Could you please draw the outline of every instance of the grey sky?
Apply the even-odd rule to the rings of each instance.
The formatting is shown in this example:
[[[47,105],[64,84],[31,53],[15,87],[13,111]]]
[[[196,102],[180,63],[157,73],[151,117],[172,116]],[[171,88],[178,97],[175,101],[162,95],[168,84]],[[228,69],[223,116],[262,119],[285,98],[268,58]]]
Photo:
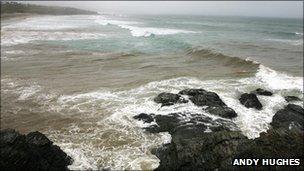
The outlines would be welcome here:
[[[164,2],[158,1],[147,1],[143,2],[135,1],[88,1],[84,2],[78,1],[64,1],[60,2],[52,1],[42,2],[40,1],[30,2],[31,3],[45,5],[66,6],[97,11],[104,13],[127,14],[183,14],[206,15],[232,15],[243,16],[278,17],[299,18],[303,17],[303,1],[244,1],[246,2],[238,1],[192,1],[168,1]]]

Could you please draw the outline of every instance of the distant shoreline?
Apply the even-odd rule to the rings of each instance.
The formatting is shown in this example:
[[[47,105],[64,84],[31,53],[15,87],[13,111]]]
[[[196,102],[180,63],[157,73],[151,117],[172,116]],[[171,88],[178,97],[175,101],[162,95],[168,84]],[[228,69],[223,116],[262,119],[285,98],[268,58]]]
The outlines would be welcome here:
[[[40,14],[26,13],[8,13],[4,14],[1,14],[1,20],[6,21],[18,21],[26,19],[30,17],[38,16]]]
[[[15,2],[1,2],[1,19],[19,18],[19,17],[23,18],[23,17],[39,15],[94,15],[98,14],[97,12],[85,10],[74,8],[67,7],[47,6],[36,5],[19,3]]]

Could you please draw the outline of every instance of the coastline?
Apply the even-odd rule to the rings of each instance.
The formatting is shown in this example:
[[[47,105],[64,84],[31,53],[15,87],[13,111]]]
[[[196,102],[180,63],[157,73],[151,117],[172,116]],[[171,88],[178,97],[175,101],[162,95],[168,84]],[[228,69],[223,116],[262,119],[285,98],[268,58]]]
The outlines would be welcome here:
[[[287,142],[279,140],[295,139],[293,146],[303,147],[298,138],[303,138],[303,107],[303,77],[301,59],[303,43],[300,39],[303,34],[299,29],[297,21],[282,20],[281,23],[266,23],[261,19],[247,18],[257,23],[253,26],[241,18],[220,18],[197,17],[185,18],[142,16],[86,15],[81,14],[63,15],[28,13],[1,14],[2,24],[10,24],[2,28],[2,44],[1,63],[2,67],[1,92],[2,97],[1,108],[2,115],[1,124],[8,128],[14,128],[23,134],[39,130],[71,157],[75,162],[67,167],[72,170],[106,169],[121,170],[146,170],[171,168],[195,170],[199,167],[207,169],[228,168],[232,157],[244,157],[251,158],[250,154],[286,157],[285,152],[290,150],[290,157],[303,157],[296,152],[303,149],[291,148]],[[281,145],[283,150],[271,151],[275,146],[267,148],[267,144]],[[209,161],[206,165],[197,166],[195,162],[203,158]],[[266,151],[259,153],[259,141]],[[226,158],[222,162],[217,158]],[[165,98],[170,100],[162,103]]]

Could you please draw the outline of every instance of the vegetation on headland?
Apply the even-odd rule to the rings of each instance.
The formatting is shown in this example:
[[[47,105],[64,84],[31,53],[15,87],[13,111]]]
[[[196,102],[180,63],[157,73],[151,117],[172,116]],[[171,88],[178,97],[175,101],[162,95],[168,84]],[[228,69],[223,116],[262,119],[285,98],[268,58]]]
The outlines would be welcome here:
[[[30,4],[14,2],[1,2],[1,15],[4,14],[24,13],[39,14],[58,15],[68,15],[87,14],[97,14],[97,12],[90,11],[86,10],[84,10],[68,7],[47,6],[45,6]]]

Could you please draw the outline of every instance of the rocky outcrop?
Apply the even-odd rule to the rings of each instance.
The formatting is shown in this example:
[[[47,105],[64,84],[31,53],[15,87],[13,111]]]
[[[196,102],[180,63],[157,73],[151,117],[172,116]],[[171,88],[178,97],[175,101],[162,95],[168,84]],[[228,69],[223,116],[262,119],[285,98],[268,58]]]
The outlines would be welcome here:
[[[239,99],[240,103],[244,105],[245,107],[250,108],[255,108],[259,110],[263,109],[262,108],[262,105],[255,94],[251,93],[250,94],[246,93],[244,93],[244,95],[243,93]]]
[[[214,170],[220,168],[225,168],[225,166],[230,165],[231,162],[238,146],[242,142],[247,141],[247,138],[239,132],[219,131],[220,132],[208,133],[201,133],[191,137],[184,133],[178,134],[174,134],[172,138],[172,142],[152,151],[153,155],[154,154],[161,160],[160,165],[156,170]]]
[[[159,103],[163,104],[161,105],[164,106],[168,106],[178,103],[187,103],[188,101],[179,95],[178,94],[168,93],[163,92],[165,93],[161,93],[156,97],[154,98],[154,102]]]
[[[204,115],[189,112],[185,113],[171,113],[167,115],[147,114],[135,118],[145,121],[143,118],[153,118],[156,124],[143,129],[151,133],[169,132],[172,138],[171,142],[151,151],[160,159],[160,166],[155,170],[249,170],[264,169],[262,170],[286,169],[281,166],[256,167],[252,166],[244,167],[236,167],[231,164],[234,158],[300,158],[303,162],[303,108],[297,105],[289,104],[285,108],[280,110],[274,115],[271,128],[266,132],[261,133],[259,138],[253,139],[249,139],[242,134],[232,120],[228,119],[215,119]],[[234,112],[230,111],[217,94],[201,89],[187,89],[178,93],[184,96],[188,96],[193,103],[199,106],[208,106],[202,109],[212,113],[216,113],[220,116],[229,118],[234,116]],[[248,107],[253,107],[261,110],[262,107],[255,94],[245,94],[240,99],[241,103]],[[294,170],[302,170],[304,166],[293,167]],[[227,114],[231,115],[225,116]]]
[[[212,114],[217,115],[222,117],[231,119],[237,116],[237,114],[234,110],[230,108],[222,101],[218,95],[214,92],[207,91],[203,89],[187,89],[180,91],[179,94],[189,96],[189,98],[195,105],[200,106],[207,106],[206,111]]]
[[[32,132],[26,135],[23,135],[11,129],[7,129],[5,130],[1,130],[0,135],[1,136],[0,143],[1,152],[0,165],[1,170],[68,170],[66,167],[72,163],[72,159],[56,145],[53,145],[53,142],[48,139],[45,135],[39,132]]]
[[[209,107],[206,109],[209,113],[214,114],[220,116],[224,118],[231,118],[229,119],[237,117],[237,113],[232,109],[226,106],[218,106],[216,107]]]
[[[295,96],[286,96],[284,97],[287,102],[296,101],[301,101],[301,99]]]
[[[218,168],[222,165],[224,166],[230,163],[239,143],[249,140],[237,130],[237,126],[231,121],[222,119],[214,119],[201,114],[185,113],[172,113],[167,115],[157,115],[151,114],[157,124],[144,128],[147,131],[151,133],[168,132],[171,134],[172,140],[170,144],[167,144],[159,148],[152,150],[152,153],[156,155],[161,161],[159,168],[156,170],[197,170],[198,167],[202,170],[212,170]],[[237,131],[230,131],[235,130]]]
[[[153,118],[154,114],[149,115],[144,113],[142,113],[140,114],[135,116],[132,118],[143,121],[145,123],[151,123],[154,119]]]
[[[150,126],[145,128],[144,129],[149,132],[154,133],[164,132],[168,132],[171,134],[175,134],[176,132],[181,133],[178,131],[188,131],[189,135],[195,135],[196,133],[197,132],[216,131],[231,130],[229,129],[236,130],[237,126],[231,121],[226,120],[222,119],[213,119],[204,115],[200,114],[190,113],[171,113],[167,115],[159,115],[151,114],[148,116],[152,117],[156,124]],[[140,120],[139,117],[138,120]]]
[[[259,88],[255,90],[250,92],[250,93],[258,95],[268,96],[272,96],[273,93],[270,91]]]
[[[285,108],[280,110],[274,115],[271,125],[275,128],[296,129],[298,129],[303,130],[304,118],[304,109],[300,106],[292,104],[288,104]]]

